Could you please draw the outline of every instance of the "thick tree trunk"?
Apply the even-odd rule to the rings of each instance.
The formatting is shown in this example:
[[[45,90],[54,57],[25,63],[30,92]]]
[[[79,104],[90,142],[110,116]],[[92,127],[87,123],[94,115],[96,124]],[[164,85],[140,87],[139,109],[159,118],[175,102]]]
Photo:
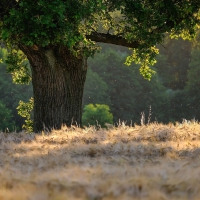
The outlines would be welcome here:
[[[61,46],[57,47],[52,46],[47,48],[40,48],[36,46],[30,47],[24,46],[20,46],[20,49],[25,53],[28,58],[31,65],[32,73],[32,80],[34,96],[34,131],[39,132],[45,129],[51,130],[54,129],[60,129],[63,124],[69,126],[73,124],[81,125],[82,121],[81,119],[82,115],[82,100],[84,85],[86,77],[87,67],[87,59],[81,56],[77,58],[73,55],[70,52],[67,48]]]

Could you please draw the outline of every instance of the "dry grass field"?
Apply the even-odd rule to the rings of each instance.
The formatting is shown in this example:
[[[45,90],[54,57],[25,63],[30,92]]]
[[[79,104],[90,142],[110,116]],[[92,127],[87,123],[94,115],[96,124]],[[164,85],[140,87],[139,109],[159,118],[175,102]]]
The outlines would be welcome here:
[[[84,129],[63,127],[61,131],[55,131],[48,135],[42,134],[43,135],[20,133],[0,133],[0,200],[76,200],[80,199],[87,200],[107,200],[111,199],[120,200],[138,199],[145,200],[163,200],[167,199],[174,200],[183,200],[188,199],[200,200],[200,123],[175,125],[171,124],[167,125],[152,123],[152,124],[141,126],[130,127],[123,124],[116,128],[108,130],[101,129],[96,131],[94,127]]]

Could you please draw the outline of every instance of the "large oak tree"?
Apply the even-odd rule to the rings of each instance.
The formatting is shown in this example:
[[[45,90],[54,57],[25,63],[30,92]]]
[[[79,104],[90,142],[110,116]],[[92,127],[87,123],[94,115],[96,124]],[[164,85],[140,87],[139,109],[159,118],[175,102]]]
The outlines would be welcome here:
[[[7,62],[13,65],[13,74],[18,71],[22,74],[26,73],[28,69],[26,65],[23,65],[23,55],[18,53],[17,50],[21,50],[28,59],[31,66],[31,73],[34,95],[34,131],[38,132],[46,128],[50,129],[54,128],[59,129],[63,123],[69,126],[73,124],[81,125],[83,89],[87,71],[87,58],[93,55],[97,49],[96,42],[101,42],[125,46],[133,49],[133,53],[127,59],[126,63],[128,64],[133,61],[141,64],[140,72],[147,78],[150,78],[151,70],[148,66],[154,63],[157,52],[155,45],[162,42],[166,32],[171,34],[173,37],[180,36],[187,38],[194,36],[196,26],[199,22],[199,18],[198,14],[200,6],[200,0],[91,0],[0,0],[0,38],[2,43],[10,49],[10,55]],[[25,77],[23,81],[28,81]]]

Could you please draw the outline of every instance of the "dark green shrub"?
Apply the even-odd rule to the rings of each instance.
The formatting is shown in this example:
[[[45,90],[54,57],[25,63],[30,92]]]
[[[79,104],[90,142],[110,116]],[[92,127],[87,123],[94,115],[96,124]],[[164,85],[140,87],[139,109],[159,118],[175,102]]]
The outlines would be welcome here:
[[[0,131],[7,132],[16,130],[15,129],[15,124],[12,120],[12,116],[13,117],[11,113],[11,110],[9,109],[0,101]]]

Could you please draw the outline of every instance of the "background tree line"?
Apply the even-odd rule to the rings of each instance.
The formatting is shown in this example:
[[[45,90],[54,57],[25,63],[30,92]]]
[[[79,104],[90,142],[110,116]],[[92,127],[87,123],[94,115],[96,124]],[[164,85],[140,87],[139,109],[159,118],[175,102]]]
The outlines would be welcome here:
[[[124,121],[128,123],[140,123],[141,116],[141,112],[145,113],[147,122],[149,114],[151,117],[151,121],[156,121],[166,123],[170,122],[181,121],[183,118],[200,120],[200,93],[199,89],[200,83],[200,32],[198,32],[195,40],[191,41],[180,39],[166,39],[163,45],[159,45],[160,54],[157,57],[157,62],[153,68],[157,72],[150,81],[145,80],[140,74],[138,65],[134,64],[128,66],[124,64],[126,58],[129,54],[129,50],[123,47],[112,45],[101,45],[102,49],[100,54],[95,54],[94,59],[90,58],[88,64],[89,68],[85,85],[83,101],[84,106],[91,104],[107,104],[113,116],[113,122]],[[0,57],[3,61],[0,65],[0,129],[4,131],[8,128],[10,130],[20,130],[24,122],[23,118],[19,116],[16,109],[20,100],[27,102],[32,95],[32,87],[29,85],[21,85],[12,83],[10,74],[6,72],[6,67],[5,60],[8,52],[2,47],[0,50]],[[84,110],[88,111],[91,106]]]
[[[171,39],[167,37],[163,45],[159,45],[159,49],[160,53],[157,57],[157,62],[153,68],[157,73],[152,77],[151,81],[144,80],[139,71],[139,66],[135,64],[127,67],[124,63],[125,59],[130,51],[126,48],[108,45],[102,45],[102,49],[101,54],[96,54],[94,59],[89,59],[89,65],[90,69],[86,80],[84,98],[84,104],[95,103],[110,105],[109,106],[114,117],[114,122],[122,121],[123,120],[130,124],[131,123],[140,123],[141,116],[141,112],[144,112],[146,116],[146,123],[151,114],[151,121],[156,121],[165,123],[172,122],[181,121],[184,119],[182,118],[200,120],[200,92],[199,88],[200,80],[200,31],[198,31],[196,38],[191,41],[181,39]]]

